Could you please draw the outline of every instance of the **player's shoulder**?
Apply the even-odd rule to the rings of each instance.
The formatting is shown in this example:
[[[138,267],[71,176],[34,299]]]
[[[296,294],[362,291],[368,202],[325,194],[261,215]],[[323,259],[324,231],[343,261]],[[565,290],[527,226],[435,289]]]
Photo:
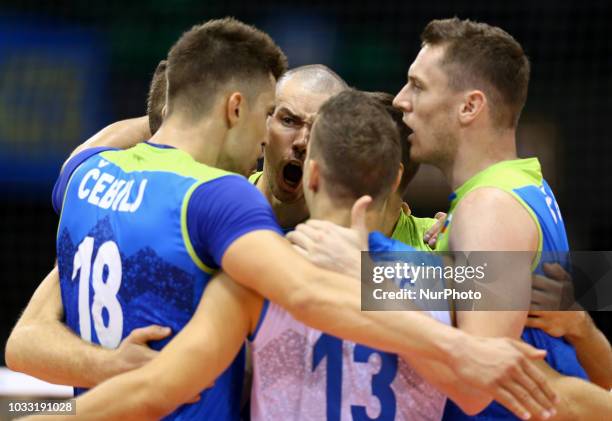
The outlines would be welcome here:
[[[115,148],[103,146],[98,146],[84,149],[70,156],[62,166],[62,173],[71,173],[78,167],[87,162],[91,162],[95,159],[118,150]]]
[[[229,172],[222,172],[216,177],[209,180],[200,180],[205,181],[198,184],[193,194],[208,192],[207,194],[214,193],[216,197],[221,198],[235,199],[241,202],[248,198],[255,200],[262,203],[268,203],[258,189],[243,176]]]
[[[229,171],[199,163],[192,159],[182,163],[180,170],[183,175],[192,177],[201,181],[207,181],[227,177],[240,179],[249,184],[243,176]]]
[[[52,197],[52,204],[55,212],[59,214],[63,206],[63,203],[68,185],[74,173],[79,169],[87,168],[87,163],[92,163],[96,157],[113,150],[115,148],[105,147],[93,147],[82,150],[68,158],[68,160],[63,165],[58,178],[53,188]],[[97,165],[99,159],[94,161]]]
[[[494,186],[481,186],[469,191],[458,204],[455,213],[456,214],[460,212],[477,212],[495,210],[503,211],[504,207],[516,203],[516,199],[514,198],[512,193],[502,188]]]
[[[184,150],[168,145],[153,143],[149,141],[139,143],[130,148],[121,150],[116,150],[103,154],[111,162],[127,172],[139,172],[144,171],[163,174],[172,174],[184,178],[191,179],[198,183],[210,181],[222,177],[232,175],[245,178],[232,172],[196,161],[193,156]]]
[[[189,209],[198,209],[200,212],[206,210],[205,213],[214,212],[215,214],[231,212],[233,214],[241,214],[245,215],[252,214],[266,214],[270,218],[274,219],[273,212],[269,203],[260,191],[244,177],[240,175],[232,173],[226,173],[218,177],[198,184],[197,183],[192,193],[188,195]]]
[[[531,250],[532,245],[537,243],[538,233],[538,228],[528,209],[514,193],[495,187],[481,187],[468,193],[458,205],[453,213],[452,248],[458,250]],[[492,231],[496,235],[491,235]]]
[[[257,171],[249,176],[248,179],[248,180],[251,184],[256,185],[258,181],[261,177],[263,173],[263,171]]]
[[[456,207],[453,213],[453,221],[454,229],[461,225],[468,227],[472,230],[481,227],[495,226],[501,230],[501,225],[509,221],[526,220],[531,218],[528,211],[517,196],[512,192],[493,186],[483,186],[468,192]]]

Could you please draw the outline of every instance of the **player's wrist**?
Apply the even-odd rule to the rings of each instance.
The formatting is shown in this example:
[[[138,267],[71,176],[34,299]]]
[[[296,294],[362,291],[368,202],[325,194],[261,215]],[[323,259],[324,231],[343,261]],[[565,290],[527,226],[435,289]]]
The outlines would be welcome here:
[[[471,336],[460,330],[453,328],[449,328],[447,332],[443,335],[435,335],[434,350],[435,354],[441,362],[450,365],[454,372],[462,363],[463,359],[461,353],[461,351],[466,344],[472,339]]]
[[[571,344],[588,339],[591,334],[594,333],[594,325],[592,321],[588,315],[585,311],[579,311],[581,312],[576,312],[575,319],[564,336]]]
[[[92,387],[104,382],[108,379],[124,372],[126,369],[122,367],[123,363],[122,359],[119,358],[118,349],[108,349],[100,347],[96,347],[95,351],[90,353],[91,364],[89,364],[90,369],[86,370],[88,373],[88,379]]]

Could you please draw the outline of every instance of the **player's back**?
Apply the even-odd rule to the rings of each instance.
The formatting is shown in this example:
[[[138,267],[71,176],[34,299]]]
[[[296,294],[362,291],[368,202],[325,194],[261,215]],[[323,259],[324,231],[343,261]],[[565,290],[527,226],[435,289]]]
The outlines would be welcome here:
[[[228,175],[222,171],[198,164],[183,151],[142,144],[126,151],[109,150],[91,156],[75,169],[65,190],[59,227],[57,244],[61,291],[67,325],[84,339],[108,348],[114,348],[134,329],[154,324],[172,328],[172,337],[188,322],[195,310],[204,289],[213,271],[196,256],[187,233],[186,214],[189,197],[197,186]],[[236,419],[243,373],[242,351],[240,356],[202,397],[198,403],[183,406],[169,417],[176,419]],[[161,349],[171,338],[151,344],[154,349]]]
[[[317,420],[365,420],[369,419],[392,420],[437,420],[441,418],[446,397],[423,379],[414,369],[395,354],[385,352],[338,338],[309,327],[299,322],[277,305],[266,301],[256,332],[251,339],[254,371],[251,407],[252,420],[278,420],[282,419]],[[393,242],[379,233],[372,233],[370,237],[370,249],[377,251],[392,251]],[[449,312],[435,312],[434,316],[444,323],[450,324]]]
[[[328,335],[303,325],[277,305],[269,303],[264,321],[252,344],[254,374],[251,404],[251,415],[253,420],[278,420],[282,419],[317,420],[363,420],[368,419],[401,420],[440,420],[446,397],[430,385],[397,355],[385,352]]]

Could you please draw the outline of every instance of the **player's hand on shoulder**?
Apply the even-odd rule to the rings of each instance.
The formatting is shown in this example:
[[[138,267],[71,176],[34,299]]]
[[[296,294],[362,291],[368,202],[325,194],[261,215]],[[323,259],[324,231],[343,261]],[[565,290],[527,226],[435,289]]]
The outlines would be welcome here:
[[[295,249],[317,266],[359,278],[360,264],[360,251],[368,249],[368,231],[366,223],[366,210],[372,199],[368,196],[364,196],[356,201],[352,209],[350,228],[343,227],[327,221],[311,219],[304,223],[297,226],[295,230],[287,234],[287,238],[293,244]]]
[[[447,214],[443,212],[437,212],[434,217],[437,221],[425,232],[423,239],[432,249],[435,249],[438,237],[439,234],[443,227],[447,217]]]
[[[163,327],[156,325],[151,325],[146,327],[135,329],[121,342],[118,348],[114,350],[111,362],[111,370],[115,373],[110,373],[109,377],[118,374],[138,368],[142,366],[154,358],[159,353],[149,347],[148,342],[162,340],[171,334],[171,329],[167,327]]]
[[[456,374],[470,386],[483,391],[522,419],[527,419],[533,416],[547,419],[554,414],[554,406],[557,401],[557,396],[551,388],[543,372],[536,367],[532,360],[542,359],[545,355],[545,351],[538,350],[527,344],[510,338],[490,338],[470,336],[465,342],[463,347],[458,349],[454,364]]]

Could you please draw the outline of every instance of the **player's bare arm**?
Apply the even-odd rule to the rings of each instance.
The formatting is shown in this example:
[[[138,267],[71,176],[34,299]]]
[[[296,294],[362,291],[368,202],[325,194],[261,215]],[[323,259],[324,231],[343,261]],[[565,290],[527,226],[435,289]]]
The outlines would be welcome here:
[[[357,280],[318,268],[303,258],[290,246],[289,242],[274,232],[261,230],[249,233],[239,238],[227,249],[222,262],[223,268],[232,278],[282,306],[298,320],[312,327],[340,337],[391,352],[413,352],[417,354],[432,354],[442,360],[449,351],[446,344],[421,329],[412,328],[406,324],[406,319],[433,326],[438,326],[436,322],[423,314],[406,315],[394,318],[388,318],[383,315],[361,311],[359,285]],[[450,327],[446,333],[450,339],[458,338]],[[265,249],[258,246],[266,243]]]
[[[84,341],[79,337],[62,322],[63,312],[57,267],[55,267],[38,287],[12,332],[6,344],[5,357],[8,368],[31,375],[52,383],[70,385],[80,387],[91,387],[115,375],[141,366],[158,354],[147,347],[147,342],[162,339],[170,334],[170,330],[157,326],[151,326],[133,331],[121,344],[117,349],[112,350]]]
[[[553,369],[543,361],[536,363],[549,379],[553,388],[558,391],[561,399],[559,403],[556,407],[556,415],[548,419],[551,421],[597,421],[605,419],[609,419],[612,414],[612,393],[578,377],[564,376]]]
[[[247,335],[255,330],[263,303],[260,296],[236,283],[223,273],[215,277],[206,288],[195,314],[179,334],[168,343],[155,359],[140,368],[115,377],[88,392],[76,400],[77,415],[50,419],[83,420],[110,420],[123,419],[156,420],[170,413],[182,404],[191,400],[212,383],[227,367],[235,357],[243,344]]]
[[[524,302],[520,307],[525,311],[505,311],[485,312],[471,311],[457,312],[457,324],[463,331],[484,336],[505,336],[515,338],[519,337],[525,324],[531,293],[531,264],[538,246],[538,232],[534,221],[525,209],[510,194],[494,188],[480,188],[467,195],[458,206],[453,217],[453,228],[450,234],[450,248],[454,251],[491,251],[491,259],[505,259],[502,254],[497,252],[530,251],[522,256],[512,255],[513,260],[518,259],[526,260],[513,265],[512,269],[504,272],[498,284],[502,287],[507,287],[507,294]]]
[[[146,140],[151,137],[149,126],[149,118],[146,116],[127,119],[115,122],[102,129],[76,148],[71,154],[69,158],[86,149],[97,147],[111,147],[121,149],[126,149]]]

